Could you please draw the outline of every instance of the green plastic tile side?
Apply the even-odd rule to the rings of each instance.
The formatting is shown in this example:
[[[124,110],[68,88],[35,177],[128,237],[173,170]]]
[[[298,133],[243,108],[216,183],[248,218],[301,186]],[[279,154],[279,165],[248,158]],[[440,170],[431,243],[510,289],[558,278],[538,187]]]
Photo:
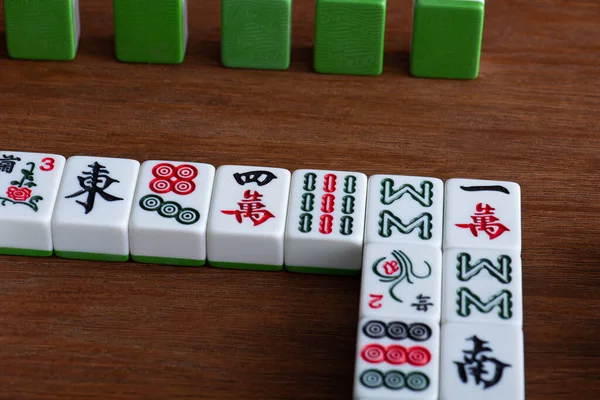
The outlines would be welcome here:
[[[183,11],[183,0],[154,0],[150,3],[146,0],[113,0],[115,47],[116,58],[120,61],[125,62],[168,64],[182,64],[185,54]]]
[[[237,68],[262,69],[287,69],[290,63],[291,31],[291,0],[221,0],[221,60],[224,67]]]
[[[280,271],[283,269],[283,265],[276,265],[254,264],[239,263],[223,262],[209,261],[209,265],[215,267],[219,268],[232,269],[251,270],[266,271]]]
[[[77,51],[77,41],[74,21],[72,0],[4,0],[5,23],[7,50],[10,57],[15,59],[54,60],[66,61],[74,59]]]
[[[202,266],[206,264],[206,260],[183,259],[177,258],[160,257],[146,256],[140,256],[131,254],[131,259],[136,262],[142,263],[153,264],[167,265],[180,266]]]
[[[55,250],[55,255],[62,258],[98,261],[105,261],[124,262],[129,260],[129,255],[116,255],[112,254],[92,253],[83,252],[61,251]]]
[[[369,75],[373,76],[381,74],[383,67],[384,41],[386,8],[386,0],[316,0],[314,55],[314,70],[320,73],[358,75]]]
[[[479,73],[479,69],[484,16],[484,2],[468,0],[415,0],[412,40],[410,59],[410,71],[412,76],[430,78],[465,79],[475,79]]]
[[[286,265],[285,267],[288,271],[296,273],[302,273],[313,274],[328,275],[351,276],[357,276],[361,274],[361,270],[350,270],[342,269],[326,268],[310,267],[294,266],[290,266]]]
[[[0,254],[5,255],[31,256],[36,257],[46,257],[54,255],[52,250],[38,250],[28,249],[14,248],[0,247]]]

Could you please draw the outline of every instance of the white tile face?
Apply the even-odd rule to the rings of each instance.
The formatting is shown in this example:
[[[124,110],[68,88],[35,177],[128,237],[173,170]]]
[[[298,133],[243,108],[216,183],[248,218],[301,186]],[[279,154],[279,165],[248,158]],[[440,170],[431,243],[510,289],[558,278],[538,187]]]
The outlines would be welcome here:
[[[523,334],[521,329],[507,325],[496,325],[451,323],[442,325],[441,356],[440,400],[455,400],[459,399],[480,400],[521,400],[525,399],[524,390],[524,361]]]
[[[284,259],[284,235],[291,173],[285,169],[254,166],[240,166],[228,165],[217,168],[212,204],[209,212],[208,231],[208,257],[211,264],[224,263],[282,266]]]
[[[444,249],[459,248],[498,249],[521,252],[521,204],[520,185],[511,182],[457,179],[451,179],[446,182],[444,240]]]
[[[286,266],[295,267],[360,270],[362,261],[362,256],[366,202],[367,176],[361,173],[352,172],[313,170],[295,170],[292,176],[289,211],[286,232]]]
[[[442,248],[444,187],[443,182],[436,178],[389,175],[374,175],[369,178],[368,191],[365,243],[381,242],[386,243],[411,243],[426,244]]]
[[[443,322],[500,323],[522,325],[523,318],[522,305],[522,268],[519,253],[494,250],[477,250],[453,249],[444,252],[443,275]]]
[[[0,226],[0,253],[22,253],[22,250],[38,251],[50,253],[52,249],[51,219],[66,159],[61,155],[4,151],[0,151]]]
[[[206,261],[206,232],[209,208],[212,194],[215,172],[215,168],[208,164],[152,160],[144,162],[141,167],[130,222],[130,246],[132,257],[140,261],[139,257],[164,258],[179,260],[183,262]],[[166,262],[169,260],[146,260],[157,262]]]
[[[426,245],[369,243],[365,245],[363,259],[360,306],[360,317],[396,317],[424,319],[439,323],[440,319],[441,309],[442,255],[441,249]]]
[[[103,258],[89,257],[95,259],[104,259],[106,255],[127,259],[129,254],[128,228],[133,199],[139,171],[139,163],[134,160],[111,158],[76,156],[67,160],[52,222],[55,253],[60,256],[72,256],[67,253],[83,253],[103,255]]]
[[[437,400],[438,392],[439,358],[440,337],[438,324],[420,320],[392,318],[364,318],[359,321],[357,340],[354,386],[354,398],[384,399],[425,400]]]

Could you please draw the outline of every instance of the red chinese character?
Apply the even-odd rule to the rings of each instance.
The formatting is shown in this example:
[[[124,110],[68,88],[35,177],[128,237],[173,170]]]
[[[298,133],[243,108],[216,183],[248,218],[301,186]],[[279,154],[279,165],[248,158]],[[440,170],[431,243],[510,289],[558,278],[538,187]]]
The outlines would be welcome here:
[[[271,212],[265,209],[265,205],[260,202],[263,195],[255,191],[246,190],[243,195],[244,199],[237,203],[241,209],[237,210],[221,210],[223,214],[231,215],[235,215],[236,219],[239,223],[242,223],[244,218],[248,218],[253,222],[254,226],[260,225],[269,219],[275,217]]]
[[[510,231],[507,227],[500,223],[498,218],[493,215],[494,208],[487,204],[485,206],[481,203],[476,204],[476,210],[475,215],[471,216],[473,223],[465,224],[456,224],[457,227],[464,228],[469,228],[472,234],[476,237],[478,236],[478,231],[482,231],[488,235],[491,240],[496,238],[506,231]]]

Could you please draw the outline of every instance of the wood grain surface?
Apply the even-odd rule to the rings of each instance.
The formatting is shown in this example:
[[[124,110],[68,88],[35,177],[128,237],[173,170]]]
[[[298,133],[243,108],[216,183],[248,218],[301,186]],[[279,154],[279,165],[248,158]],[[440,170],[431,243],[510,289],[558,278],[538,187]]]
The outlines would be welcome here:
[[[219,3],[192,1],[189,5],[190,39],[185,63],[178,66],[121,64],[113,58],[111,2],[83,0],[81,4],[82,35],[78,57],[74,62],[9,61],[0,33],[0,149],[86,155],[207,162],[214,165],[235,164],[354,170],[370,175],[377,173],[511,180],[522,185],[526,391],[528,400],[595,400],[600,398],[600,117],[600,3],[596,0],[488,0],[480,78],[471,82],[409,78],[407,70],[412,1],[389,1],[384,74],[378,77],[329,76],[312,73],[313,1],[298,0],[293,7],[293,48],[291,69],[277,72],[223,69],[219,64]],[[355,278],[191,268],[0,256],[0,399],[347,399],[351,398],[360,282]]]

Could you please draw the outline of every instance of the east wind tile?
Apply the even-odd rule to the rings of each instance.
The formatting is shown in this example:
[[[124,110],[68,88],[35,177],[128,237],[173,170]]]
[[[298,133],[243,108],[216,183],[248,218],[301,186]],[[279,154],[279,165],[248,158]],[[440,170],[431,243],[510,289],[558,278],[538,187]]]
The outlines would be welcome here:
[[[67,160],[57,200],[52,222],[54,247],[57,257],[110,261],[125,261],[129,259],[129,247],[128,228],[133,199],[139,171],[139,162],[127,159],[79,156],[75,156]]]

